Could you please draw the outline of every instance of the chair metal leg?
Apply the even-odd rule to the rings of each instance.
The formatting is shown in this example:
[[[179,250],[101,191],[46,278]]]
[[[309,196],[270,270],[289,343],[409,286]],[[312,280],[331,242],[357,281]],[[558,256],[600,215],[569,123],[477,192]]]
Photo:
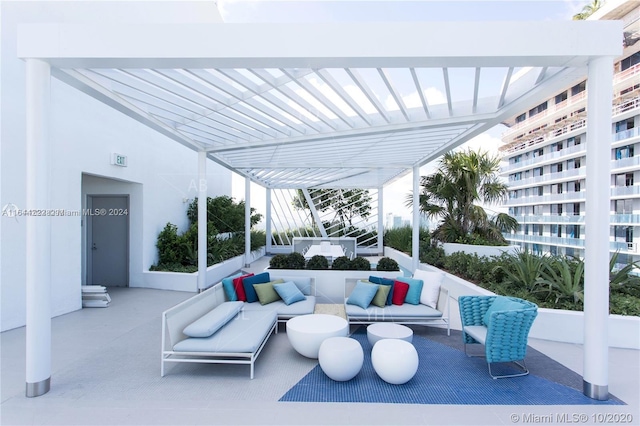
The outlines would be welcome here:
[[[516,377],[524,376],[529,374],[529,372],[527,368],[526,367],[524,360],[522,360],[522,364],[516,361],[513,361],[513,363],[519,366],[523,371],[522,373],[513,374],[509,375],[501,375],[497,376],[492,373],[491,368],[491,363],[488,363],[489,374],[490,374],[493,379],[511,378]]]

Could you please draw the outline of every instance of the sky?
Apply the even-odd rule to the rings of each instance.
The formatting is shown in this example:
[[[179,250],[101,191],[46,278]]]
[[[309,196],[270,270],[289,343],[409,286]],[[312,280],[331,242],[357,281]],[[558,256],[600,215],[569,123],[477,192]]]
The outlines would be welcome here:
[[[286,23],[351,22],[396,22],[417,21],[422,22],[445,21],[520,21],[569,20],[591,1],[583,0],[539,0],[535,1],[519,0],[486,1],[480,0],[465,1],[461,0],[438,1],[434,0],[396,1],[273,1],[217,0],[218,8],[225,22],[232,23]],[[412,190],[412,173],[407,175],[384,188],[384,215],[391,213],[407,219],[412,218],[411,210],[405,206],[405,199]],[[507,129],[500,125],[471,140],[460,148],[482,149],[497,154],[501,135]],[[265,189],[253,183],[251,189],[251,205],[264,215],[265,209]],[[234,174],[232,196],[237,200],[243,200],[245,196],[245,187],[244,178]],[[427,175],[435,169],[436,161],[421,167],[420,175]],[[438,91],[433,87],[433,97],[438,98]]]

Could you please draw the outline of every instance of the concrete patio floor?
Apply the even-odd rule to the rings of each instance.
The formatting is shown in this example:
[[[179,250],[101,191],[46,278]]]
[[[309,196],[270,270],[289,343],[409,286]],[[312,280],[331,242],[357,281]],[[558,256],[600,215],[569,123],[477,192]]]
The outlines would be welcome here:
[[[633,415],[631,424],[640,424],[640,351],[611,348],[610,353],[610,392],[628,404],[624,406],[502,406],[345,403],[306,403],[278,402],[279,398],[313,368],[317,362],[297,355],[291,350],[282,326],[279,334],[272,336],[256,364],[255,380],[249,380],[249,366],[181,364],[169,366],[166,377],[160,378],[160,316],[162,311],[193,295],[192,293],[133,288],[109,290],[113,301],[108,308],[88,308],[52,319],[52,389],[46,395],[36,398],[25,398],[25,328],[18,328],[0,334],[1,370],[1,386],[0,425],[43,424],[73,425],[246,424],[309,424],[390,424],[478,425],[519,424],[528,413],[543,416],[565,413],[574,414],[621,413]],[[530,346],[578,373],[582,370],[582,346],[530,339]],[[251,270],[261,271],[266,263],[262,259],[251,265]]]

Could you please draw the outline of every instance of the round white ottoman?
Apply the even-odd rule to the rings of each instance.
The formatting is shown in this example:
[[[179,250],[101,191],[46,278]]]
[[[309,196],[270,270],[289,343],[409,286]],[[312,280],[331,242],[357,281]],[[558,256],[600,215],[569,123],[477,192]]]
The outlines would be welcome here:
[[[368,326],[367,329],[367,337],[370,344],[374,346],[377,341],[384,339],[397,339],[404,340],[412,343],[413,333],[412,329],[403,325],[391,323],[376,323]]]
[[[332,337],[343,337],[348,335],[349,326],[346,320],[338,316],[322,314],[311,314],[309,315],[303,315],[292,318],[287,321],[286,326],[287,336],[291,344],[296,351],[305,357],[317,359],[320,346],[325,339]]]
[[[319,364],[325,374],[330,378],[336,381],[347,381],[353,379],[360,371],[363,365],[364,357],[364,353],[361,345],[357,340],[347,337],[332,337],[324,340],[320,347],[318,356]]]
[[[417,371],[419,363],[418,355],[414,346],[407,341],[395,339],[385,339],[377,341],[374,346],[371,354],[373,367],[380,378],[391,384],[403,384],[411,380]]]

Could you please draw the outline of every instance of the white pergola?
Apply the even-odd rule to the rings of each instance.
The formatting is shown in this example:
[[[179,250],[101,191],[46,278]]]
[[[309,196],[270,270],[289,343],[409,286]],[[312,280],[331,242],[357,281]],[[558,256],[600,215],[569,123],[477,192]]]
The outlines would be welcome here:
[[[18,53],[27,63],[27,208],[46,208],[47,194],[53,190],[46,181],[49,102],[48,86],[52,75],[199,153],[199,174],[204,178],[207,158],[226,167],[250,180],[270,189],[279,188],[381,188],[412,171],[414,194],[418,193],[419,167],[525,109],[533,107],[588,74],[588,181],[585,304],[585,394],[600,400],[608,396],[607,347],[608,285],[609,143],[596,143],[610,138],[613,59],[622,53],[622,23],[614,21],[575,22],[456,22],[349,24],[231,24],[105,25],[29,24],[18,28]],[[49,219],[30,217],[27,224],[27,396],[38,396],[50,388],[50,290],[48,241]],[[199,194],[199,270],[202,281],[206,267],[206,189]],[[418,227],[414,227],[413,249],[414,267],[418,264]],[[435,101],[430,93],[432,87],[438,87],[442,98]],[[414,196],[414,223],[418,223],[418,197]]]

